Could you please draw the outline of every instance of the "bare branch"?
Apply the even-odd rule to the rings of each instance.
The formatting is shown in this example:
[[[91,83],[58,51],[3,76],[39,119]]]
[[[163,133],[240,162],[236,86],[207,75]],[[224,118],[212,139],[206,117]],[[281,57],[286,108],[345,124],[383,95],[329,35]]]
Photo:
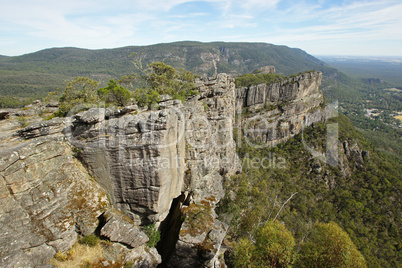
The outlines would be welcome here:
[[[274,221],[276,220],[284,206],[293,198],[293,196],[297,194],[299,192],[294,192],[296,193],[293,193],[281,207],[280,209],[273,220]]]
[[[277,194],[275,197],[274,203],[272,207],[271,211],[267,219],[267,222],[269,220],[271,216],[273,211],[276,204],[277,198]]]

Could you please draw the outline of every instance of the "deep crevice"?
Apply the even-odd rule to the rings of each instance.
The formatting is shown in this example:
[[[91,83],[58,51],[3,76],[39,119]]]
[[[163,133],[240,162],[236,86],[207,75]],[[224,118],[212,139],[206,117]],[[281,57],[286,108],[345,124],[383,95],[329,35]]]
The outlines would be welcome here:
[[[106,217],[103,215],[106,213],[102,213],[98,218],[99,222],[98,226],[95,231],[94,234],[99,237],[101,237],[101,229],[105,226],[106,222]]]
[[[181,207],[183,203],[186,199],[184,192],[181,195],[173,200],[169,213],[165,220],[161,222],[160,228],[161,234],[161,238],[156,247],[158,251],[162,258],[162,263],[157,267],[167,267],[171,257],[174,252],[176,243],[177,243],[179,236],[180,229],[183,222],[182,218]]]

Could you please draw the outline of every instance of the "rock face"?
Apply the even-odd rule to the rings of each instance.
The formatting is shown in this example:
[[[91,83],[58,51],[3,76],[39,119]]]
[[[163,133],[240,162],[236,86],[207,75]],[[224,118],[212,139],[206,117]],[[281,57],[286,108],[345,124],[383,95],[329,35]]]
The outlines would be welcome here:
[[[98,217],[108,204],[106,192],[95,182],[91,179],[85,170],[73,156],[68,146],[62,141],[42,139],[22,144],[18,147],[1,152],[0,161],[0,267],[31,267],[45,263],[58,251],[64,251],[68,249],[76,242],[78,233],[87,235],[95,231],[98,225]]]
[[[318,97],[318,98],[323,99],[318,89],[321,83],[322,77],[322,72],[310,72],[302,74],[289,78],[277,83],[268,84],[253,85],[247,88],[241,88],[237,89],[237,108],[259,105],[275,105],[282,102],[299,101],[299,100],[304,101],[312,100]]]
[[[127,114],[121,117],[100,120],[96,123],[83,123],[79,121],[75,123],[68,134],[71,142],[81,150],[79,156],[100,185],[107,190],[115,207],[126,214],[137,223],[146,224],[162,221],[168,214],[172,200],[181,194],[185,167],[184,119],[177,109],[172,108],[159,111],[150,111],[137,114]],[[93,113],[92,109],[87,113]],[[103,110],[100,114],[105,115]]]
[[[198,205],[209,200],[212,208],[224,196],[223,185],[224,176],[228,176],[240,170],[240,166],[233,137],[233,127],[235,115],[235,92],[234,81],[223,73],[214,78],[195,81],[201,93],[183,104],[179,101],[166,98],[159,105],[161,110],[128,113],[118,117],[105,117],[105,109],[91,109],[77,116],[70,129],[66,134],[72,144],[80,149],[79,157],[97,181],[110,194],[113,206],[127,215],[137,224],[162,223],[169,214],[173,200],[183,194],[187,200],[187,205],[194,204]],[[225,233],[216,219],[215,212],[211,209],[208,213],[214,223],[202,233],[205,240],[210,231]],[[197,239],[190,247],[200,243]],[[216,247],[220,245],[220,241],[215,241]]]
[[[266,144],[273,146],[285,141],[301,131],[303,127],[308,126],[315,122],[323,121],[327,116],[325,111],[322,107],[324,102],[323,95],[319,92],[319,87],[321,83],[322,76],[322,72],[309,72],[282,81],[278,83],[254,85],[247,88],[245,87],[237,89],[236,108],[240,118],[242,129],[249,143],[257,147],[260,144]]]
[[[273,66],[264,66],[258,69],[259,73],[265,74],[270,73],[276,73],[276,68]]]
[[[229,176],[241,170],[233,136],[233,126],[235,118],[235,92],[234,81],[224,74],[220,74],[216,78],[197,81],[201,94],[185,104],[186,123],[186,159],[187,167],[184,188],[187,200],[181,207],[181,216],[185,219],[178,234],[178,239],[172,256],[168,260],[167,267],[215,267],[219,262],[217,258],[221,243],[227,231],[227,226],[218,220],[214,210],[215,206],[224,195],[223,182],[225,176]]]

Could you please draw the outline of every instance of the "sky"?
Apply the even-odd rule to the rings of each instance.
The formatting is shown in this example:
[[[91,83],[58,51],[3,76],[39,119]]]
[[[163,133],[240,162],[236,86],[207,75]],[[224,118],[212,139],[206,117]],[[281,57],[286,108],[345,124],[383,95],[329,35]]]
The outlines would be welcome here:
[[[198,1],[176,0],[70,0],[66,1],[48,0],[0,0],[0,55],[15,56],[53,47],[76,47],[94,49],[163,43],[185,40],[207,42],[217,41],[234,42],[261,42],[300,48],[313,55],[337,55],[402,56],[402,0],[214,0]]]

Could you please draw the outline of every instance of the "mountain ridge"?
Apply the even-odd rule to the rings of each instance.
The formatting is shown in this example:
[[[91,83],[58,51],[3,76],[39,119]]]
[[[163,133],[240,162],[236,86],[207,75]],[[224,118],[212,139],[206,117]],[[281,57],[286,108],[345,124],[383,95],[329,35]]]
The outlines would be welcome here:
[[[27,97],[34,95],[41,97],[45,96],[48,92],[65,86],[66,81],[71,80],[77,76],[88,76],[104,83],[112,78],[118,78],[124,75],[131,74],[137,71],[132,64],[131,54],[136,52],[144,67],[154,61],[162,61],[178,69],[182,68],[203,76],[207,76],[222,72],[236,74],[249,73],[267,64],[275,66],[278,73],[287,75],[313,69],[323,71],[324,75],[336,72],[336,70],[325,66],[323,62],[317,59],[300,49],[292,48],[265,43],[259,43],[215,42],[207,43],[188,41],[165,43],[146,46],[129,46],[118,48],[93,50],[70,47],[45,49],[40,51],[19,56],[3,58],[0,62],[0,95]],[[33,79],[39,75],[46,76],[39,81]]]

